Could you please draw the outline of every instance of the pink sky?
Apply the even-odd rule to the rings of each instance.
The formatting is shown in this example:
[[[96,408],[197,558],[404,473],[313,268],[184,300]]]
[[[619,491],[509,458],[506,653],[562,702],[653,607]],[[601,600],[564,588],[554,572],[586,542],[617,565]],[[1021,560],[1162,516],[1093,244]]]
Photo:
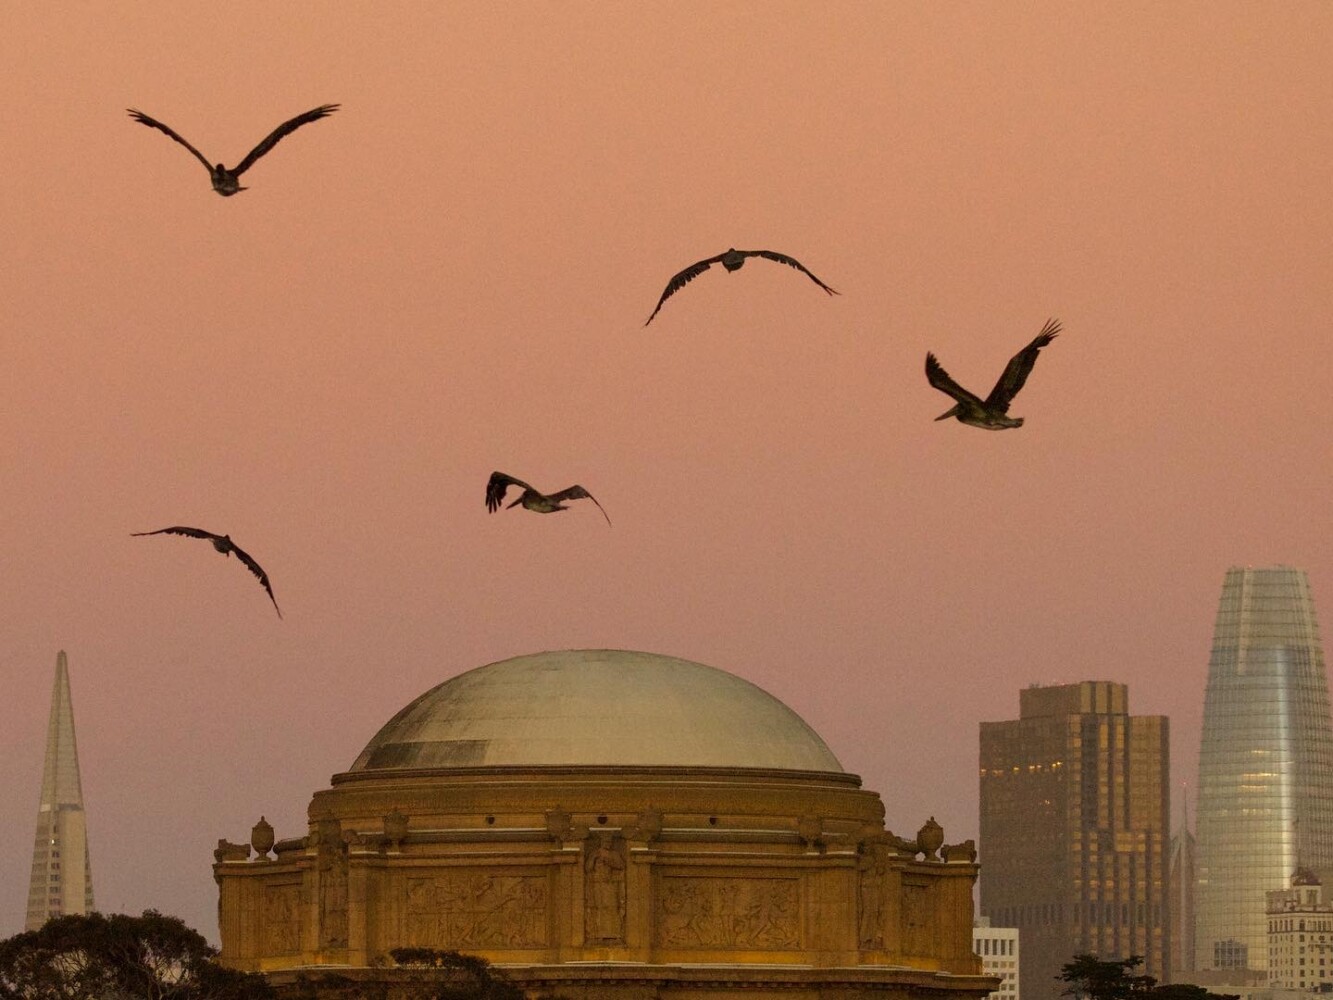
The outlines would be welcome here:
[[[1175,781],[1193,781],[1212,624],[1225,568],[1283,562],[1308,569],[1326,626],[1333,615],[1333,539],[1329,517],[1333,200],[1333,7],[1325,3],[963,4],[449,4],[442,12],[411,4],[151,4],[0,8],[5,194],[0,203],[4,306],[0,385],[0,675],[5,679],[0,751],[0,935],[22,928],[55,652],[68,649],[98,902],[106,910],[162,909],[216,937],[212,850],[219,836],[241,841],[262,812],[284,837],[304,833],[306,804],[403,703],[463,669],[521,653],[578,646],[639,648],[694,659],[739,673],[791,704],[886,803],[889,828],[908,835],[933,813],[951,840],[977,835],[977,723],[1014,717],[1023,685],[1100,678],[1129,683],[1132,711],[1171,716]],[[964,385],[983,392],[1050,315],[1065,323],[1012,410],[1027,426],[997,435],[933,419],[950,405],[921,374],[927,349]],[[287,138],[245,176],[251,191],[220,199],[188,152],[124,114],[140,107],[230,166],[281,120],[328,101],[343,109]],[[581,482],[606,506],[613,528],[587,503],[555,517],[483,509],[484,482],[496,468],[551,489]],[[844,295],[830,299],[796,272],[765,261],[699,278],[641,327],[673,272],[732,245],[791,253]],[[193,540],[128,536],[176,523],[228,532],[269,570],[285,622],[245,571]]]

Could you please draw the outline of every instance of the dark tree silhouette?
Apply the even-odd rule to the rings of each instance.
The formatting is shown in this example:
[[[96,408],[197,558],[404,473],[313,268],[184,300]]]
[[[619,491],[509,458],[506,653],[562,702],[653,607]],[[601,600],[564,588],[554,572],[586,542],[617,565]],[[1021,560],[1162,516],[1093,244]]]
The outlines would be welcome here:
[[[1126,959],[1102,960],[1091,954],[1083,953],[1074,956],[1073,960],[1062,967],[1062,973],[1056,978],[1068,984],[1061,994],[1080,1000],[1239,1000],[1237,995],[1212,993],[1203,987],[1190,984],[1173,984],[1159,985],[1153,976],[1132,973],[1144,962],[1141,956],[1131,956]]]
[[[203,937],[180,920],[150,910],[137,917],[125,914],[71,915],[50,920],[41,928],[0,941],[0,1000],[78,1000],[82,998],[114,1000],[272,1000],[273,993],[263,976],[226,969],[216,962],[217,953]]]
[[[1141,956],[1132,956],[1126,959],[1102,960],[1091,954],[1076,954],[1072,961],[1064,965],[1058,979],[1068,984],[1061,994],[1080,1000],[1117,1000],[1144,995],[1157,984],[1152,976],[1130,974],[1144,962]]]
[[[1166,984],[1155,986],[1151,992],[1152,1000],[1239,1000],[1239,995],[1214,993],[1201,986],[1190,984],[1182,983],[1178,984]]]

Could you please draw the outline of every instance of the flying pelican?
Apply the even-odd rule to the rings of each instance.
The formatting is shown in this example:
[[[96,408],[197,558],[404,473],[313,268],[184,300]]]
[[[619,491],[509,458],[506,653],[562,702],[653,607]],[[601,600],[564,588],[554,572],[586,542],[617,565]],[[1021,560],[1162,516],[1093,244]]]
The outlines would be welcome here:
[[[219,535],[202,529],[185,526],[175,526],[148,532],[131,533],[133,537],[138,537],[162,534],[172,534],[210,540],[216,551],[226,556],[233,554],[255,575],[268,594],[280,618],[282,617],[272,590],[267,574],[251,556],[234,544],[228,535]]]
[[[729,272],[739,270],[743,265],[747,257],[756,256],[763,257],[792,267],[804,273],[829,295],[840,294],[834,289],[824,283],[798,261],[791,257],[771,250],[737,250],[732,248],[725,252],[693,264],[671,278],[653,312],[644,325],[648,325],[660,309],[665,300],[696,277],[706,271],[715,263],[721,263]]]
[[[1010,404],[1025,383],[1042,348],[1048,345],[1061,329],[1059,321],[1050,318],[1035,339],[1011,358],[1000,378],[984,402],[975,395],[959,386],[947,373],[931,352],[926,355],[925,372],[930,385],[955,399],[957,404],[935,420],[942,420],[953,417],[963,423],[991,430],[1021,427],[1025,419],[1007,417]]]
[[[262,156],[274,147],[278,141],[302,125],[325,117],[339,108],[339,104],[325,104],[290,119],[276,128],[262,141],[233,169],[228,169],[221,163],[213,165],[191,144],[171,128],[135,109],[126,109],[133,119],[147,126],[158,129],[185,147],[198,158],[209,172],[213,188],[221,196],[230,196],[247,188],[239,184],[239,177]]]
[[[584,498],[592,500],[601,510],[609,525],[611,520],[598,501],[582,486],[575,485],[553,494],[542,494],[526,483],[496,470],[488,481],[485,501],[488,511],[495,512],[500,506],[510,485],[520,487],[523,491],[519,497],[507,505],[507,509],[520,504],[526,509],[541,513],[549,513],[567,509],[566,501]]]

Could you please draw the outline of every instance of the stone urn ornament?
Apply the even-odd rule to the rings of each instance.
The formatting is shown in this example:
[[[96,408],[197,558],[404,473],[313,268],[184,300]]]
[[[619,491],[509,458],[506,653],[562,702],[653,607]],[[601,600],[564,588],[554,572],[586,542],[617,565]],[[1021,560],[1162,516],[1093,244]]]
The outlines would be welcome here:
[[[932,815],[917,833],[917,844],[920,850],[924,852],[926,860],[935,860],[938,852],[944,841],[944,831]]]
[[[261,814],[260,820],[253,826],[251,834],[251,845],[258,855],[258,859],[266,859],[275,842],[274,829]]]

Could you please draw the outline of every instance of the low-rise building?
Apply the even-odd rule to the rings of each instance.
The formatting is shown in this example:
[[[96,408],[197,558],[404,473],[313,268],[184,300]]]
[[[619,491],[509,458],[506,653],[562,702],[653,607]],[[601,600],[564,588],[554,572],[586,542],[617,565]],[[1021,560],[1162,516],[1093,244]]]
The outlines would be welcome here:
[[[973,933],[974,950],[981,960],[983,973],[1001,978],[1000,986],[989,995],[994,1000],[1019,1000],[1019,932],[1017,928],[992,927],[989,918],[979,917],[974,924]]]
[[[1292,878],[1290,888],[1265,893],[1268,930],[1268,984],[1271,989],[1281,989],[1326,992],[1333,991],[1333,905],[1320,878],[1310,868],[1298,867]]]

